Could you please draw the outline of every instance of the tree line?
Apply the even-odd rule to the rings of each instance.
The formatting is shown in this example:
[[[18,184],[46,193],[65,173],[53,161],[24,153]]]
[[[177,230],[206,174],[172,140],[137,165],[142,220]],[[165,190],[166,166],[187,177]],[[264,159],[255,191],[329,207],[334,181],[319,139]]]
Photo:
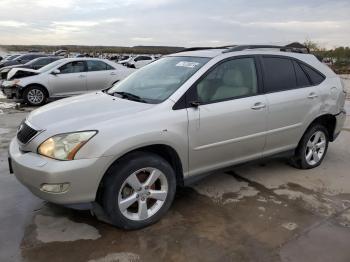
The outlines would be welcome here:
[[[17,52],[25,52],[34,51],[51,53],[60,50],[67,50],[67,52],[76,53],[100,54],[109,53],[124,54],[122,53],[145,54],[168,54],[180,51],[184,47],[160,46],[136,46],[132,47],[114,46],[95,46],[73,45],[56,45],[52,46],[46,45],[0,45],[1,48],[8,51]]]

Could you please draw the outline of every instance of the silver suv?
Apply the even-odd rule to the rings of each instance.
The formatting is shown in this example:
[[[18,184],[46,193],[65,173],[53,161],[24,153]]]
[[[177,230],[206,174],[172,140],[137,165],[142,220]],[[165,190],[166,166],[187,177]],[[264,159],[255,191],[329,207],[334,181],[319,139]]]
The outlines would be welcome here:
[[[205,174],[240,163],[291,151],[291,161],[295,167],[305,169],[317,167],[325,156],[329,142],[336,139],[345,121],[344,103],[346,94],[338,76],[312,55],[296,53],[291,50],[258,49],[254,46],[187,51],[166,56],[134,73],[105,92],[97,92],[57,101],[32,112],[19,127],[17,135],[10,144],[10,168],[24,185],[37,196],[51,202],[67,205],[98,202],[113,225],[127,229],[136,229],[152,224],[161,218],[171,205],[177,186],[187,185]]]

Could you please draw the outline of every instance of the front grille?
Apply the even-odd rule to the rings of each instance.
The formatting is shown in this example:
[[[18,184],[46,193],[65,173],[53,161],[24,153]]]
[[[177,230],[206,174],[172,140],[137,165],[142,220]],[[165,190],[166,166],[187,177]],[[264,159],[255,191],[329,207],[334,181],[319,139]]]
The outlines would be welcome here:
[[[32,128],[24,122],[20,125],[20,126],[17,133],[17,138],[21,143],[25,144],[29,142],[38,132],[38,131]]]

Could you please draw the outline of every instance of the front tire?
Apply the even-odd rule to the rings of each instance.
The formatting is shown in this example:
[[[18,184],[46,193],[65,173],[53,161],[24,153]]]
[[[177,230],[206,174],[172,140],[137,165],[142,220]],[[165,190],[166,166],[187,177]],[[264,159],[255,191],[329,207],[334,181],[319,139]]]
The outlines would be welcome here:
[[[43,87],[39,86],[30,86],[23,92],[23,96],[25,103],[31,106],[40,106],[46,103],[47,97],[46,91]]]
[[[303,136],[296,150],[295,155],[291,160],[292,165],[297,168],[302,169],[310,169],[319,166],[322,162],[326,154],[328,147],[329,141],[329,137],[328,130],[324,126],[319,124],[315,124],[309,128]]]
[[[134,152],[119,160],[117,164],[111,167],[104,182],[104,189],[102,199],[104,209],[112,224],[120,228],[127,229],[139,229],[150,225],[158,221],[168,210],[174,198],[176,190],[176,183],[175,172],[168,162],[156,154],[140,152]]]

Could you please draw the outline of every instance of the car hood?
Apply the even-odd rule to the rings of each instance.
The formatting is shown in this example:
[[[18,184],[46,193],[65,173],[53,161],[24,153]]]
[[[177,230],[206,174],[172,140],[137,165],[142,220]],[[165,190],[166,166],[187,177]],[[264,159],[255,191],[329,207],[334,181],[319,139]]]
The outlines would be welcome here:
[[[7,75],[7,80],[17,79],[27,77],[36,75],[40,74],[40,72],[36,70],[32,69],[24,68],[19,68],[15,67],[10,70]]]
[[[117,122],[127,118],[129,120],[131,116],[137,113],[151,108],[155,106],[154,104],[146,104],[119,98],[100,92],[96,92],[64,99],[51,103],[34,111],[27,117],[27,121],[34,127],[37,129],[59,132],[67,132],[84,130],[99,129],[101,128],[101,123],[106,121]]]

